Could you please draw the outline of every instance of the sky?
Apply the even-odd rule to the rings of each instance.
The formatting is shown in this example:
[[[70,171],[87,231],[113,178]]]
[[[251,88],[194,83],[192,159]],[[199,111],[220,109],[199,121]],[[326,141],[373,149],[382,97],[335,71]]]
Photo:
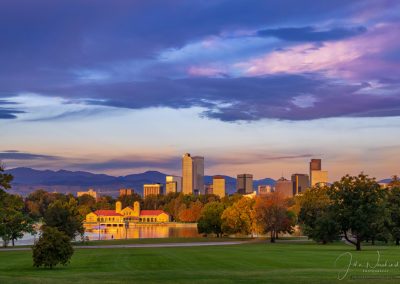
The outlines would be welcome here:
[[[323,169],[329,171],[329,179],[333,181],[346,174],[366,173],[379,179],[399,174],[400,130],[400,1],[380,0],[349,0],[209,1],[101,1],[5,0],[0,2],[0,159],[7,168],[23,166],[39,169],[57,169],[80,170],[118,175],[154,170],[180,175],[182,155],[187,152],[205,157],[206,175],[252,173],[257,178],[285,176],[289,178],[292,173],[307,173],[310,158],[321,158]]]

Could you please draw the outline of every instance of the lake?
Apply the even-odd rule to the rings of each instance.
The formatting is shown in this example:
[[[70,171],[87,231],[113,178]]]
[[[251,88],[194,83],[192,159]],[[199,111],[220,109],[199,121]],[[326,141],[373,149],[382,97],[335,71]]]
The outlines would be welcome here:
[[[96,225],[85,224],[85,235],[91,240],[96,240],[123,239],[127,238],[131,239],[148,238],[161,238],[184,237],[199,237],[200,235],[197,231],[197,224],[193,223],[168,223],[166,224],[130,224],[130,227],[126,229],[123,227],[101,227],[101,229]],[[34,236],[27,234],[23,238],[16,241],[15,245],[32,245],[39,235]]]

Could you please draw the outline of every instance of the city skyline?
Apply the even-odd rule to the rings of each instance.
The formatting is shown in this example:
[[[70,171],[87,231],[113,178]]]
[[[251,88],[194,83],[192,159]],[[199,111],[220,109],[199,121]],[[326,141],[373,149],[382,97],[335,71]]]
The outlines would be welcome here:
[[[117,175],[154,170],[180,176],[181,154],[189,152],[205,157],[205,175],[235,175],[247,172],[253,174],[255,179],[268,176],[277,179],[282,175],[289,179],[293,173],[308,173],[308,161],[313,158],[322,158],[331,182],[344,175],[364,172],[381,180],[399,173],[400,133],[400,43],[398,39],[400,2],[396,1],[283,1],[214,1],[139,2],[122,1],[97,3],[95,9],[78,1],[43,1],[21,5],[13,1],[0,3],[0,22],[6,29],[1,30],[0,64],[0,160],[9,168],[24,166],[39,169],[57,169],[78,170]]]

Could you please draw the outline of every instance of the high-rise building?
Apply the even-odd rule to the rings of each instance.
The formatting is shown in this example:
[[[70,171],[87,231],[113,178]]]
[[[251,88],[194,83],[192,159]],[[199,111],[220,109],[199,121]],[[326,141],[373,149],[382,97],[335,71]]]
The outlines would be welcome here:
[[[275,192],[282,194],[285,198],[289,197],[293,197],[293,186],[292,181],[288,180],[283,177],[280,178],[280,179],[276,181],[275,186]]]
[[[260,195],[264,195],[268,194],[272,192],[272,187],[269,185],[259,185],[258,188],[258,194]]]
[[[143,197],[145,198],[150,195],[162,195],[163,193],[163,185],[159,183],[155,183],[157,184],[144,184]]]
[[[225,178],[222,176],[214,176],[213,179],[213,184],[212,191],[213,189],[213,194],[217,195],[221,198],[225,197]]]
[[[166,194],[173,192],[174,193],[181,192],[182,186],[182,178],[178,176],[174,176],[170,175],[171,176],[166,176]]]
[[[292,174],[291,179],[291,180],[293,184],[293,195],[296,195],[303,192],[308,188],[310,187],[309,176],[306,174]]]
[[[328,182],[328,172],[326,171],[322,171],[322,166],[321,159],[311,159],[310,164],[310,185],[311,187],[316,185],[319,184],[327,184]]]
[[[192,157],[193,161],[193,189],[194,191],[198,191],[199,194],[204,194],[205,190],[204,185],[204,157],[197,156],[193,156],[195,157]]]
[[[182,192],[185,194],[204,194],[205,190],[204,185],[204,157],[197,156],[191,157],[190,153],[186,153],[182,159]]]
[[[253,175],[251,174],[240,174],[238,175],[237,176],[237,192],[241,194],[245,194],[252,193],[253,191]]]
[[[182,192],[185,194],[192,194],[193,192],[193,162],[192,158],[189,153],[185,153],[182,159]]]

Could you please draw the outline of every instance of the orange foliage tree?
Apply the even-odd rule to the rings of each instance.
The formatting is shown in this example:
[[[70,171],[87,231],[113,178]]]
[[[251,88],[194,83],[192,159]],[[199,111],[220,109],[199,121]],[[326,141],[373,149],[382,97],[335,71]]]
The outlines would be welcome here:
[[[289,233],[293,232],[293,228],[295,224],[295,216],[292,212],[288,210],[288,205],[287,200],[281,194],[277,193],[272,193],[265,196],[260,196],[256,197],[253,213],[253,218],[254,218],[257,230],[262,233],[270,233],[270,241],[274,243],[279,233]]]

